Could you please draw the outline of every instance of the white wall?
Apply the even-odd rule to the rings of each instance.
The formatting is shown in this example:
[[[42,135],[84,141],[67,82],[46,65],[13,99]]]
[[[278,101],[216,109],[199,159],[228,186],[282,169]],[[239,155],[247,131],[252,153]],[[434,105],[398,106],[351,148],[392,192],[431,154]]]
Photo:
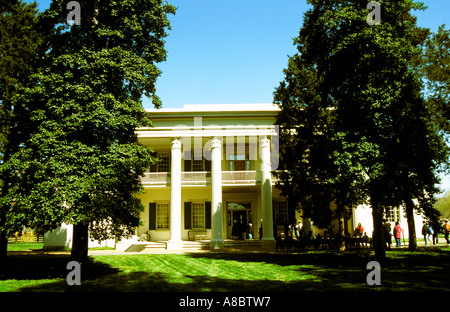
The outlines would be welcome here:
[[[351,232],[349,228],[351,235],[359,222],[363,226],[365,231],[369,237],[372,237],[373,228],[372,209],[369,205],[360,205],[354,211],[353,219],[354,221],[354,226]],[[405,217],[404,208],[400,206],[400,225],[403,231],[404,238],[408,240],[409,234],[408,226],[407,222],[407,218]],[[421,231],[424,219],[422,215],[415,213],[414,216],[416,232],[416,238],[422,238]],[[390,221],[392,230],[396,224]]]
[[[72,248],[72,240],[73,226],[68,224],[63,223],[60,227],[44,234],[44,249],[51,249]]]

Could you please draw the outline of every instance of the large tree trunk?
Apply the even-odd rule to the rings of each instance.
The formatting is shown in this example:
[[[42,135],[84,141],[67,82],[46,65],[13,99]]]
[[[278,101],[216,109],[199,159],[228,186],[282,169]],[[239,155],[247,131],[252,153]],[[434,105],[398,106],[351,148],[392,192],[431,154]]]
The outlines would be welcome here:
[[[338,250],[341,251],[345,251],[346,249],[345,237],[348,232],[348,230],[346,212],[345,208],[344,208],[341,210],[339,210],[342,207],[338,207],[338,210],[341,211],[340,215],[339,226],[339,231],[341,239],[339,243]]]
[[[383,217],[383,210],[379,202],[372,196],[371,199],[372,210],[373,220],[373,229],[374,227],[373,241],[375,253],[376,260],[384,260],[386,256],[385,251],[385,247],[384,230],[382,221]]]
[[[408,250],[413,251],[417,249],[416,234],[415,226],[414,213],[414,204],[411,198],[409,198],[405,200],[406,212],[408,227],[409,237],[409,244]]]
[[[86,262],[88,255],[88,224],[80,223],[73,226],[73,242],[72,247],[71,256],[75,261],[82,262]]]
[[[2,260],[6,259],[7,255],[7,251],[8,239],[5,231],[0,231],[0,260]]]

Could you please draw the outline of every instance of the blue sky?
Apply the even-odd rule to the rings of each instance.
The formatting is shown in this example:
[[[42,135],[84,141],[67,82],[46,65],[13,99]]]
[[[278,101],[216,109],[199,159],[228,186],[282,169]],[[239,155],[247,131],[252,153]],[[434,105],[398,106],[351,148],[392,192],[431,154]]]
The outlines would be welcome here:
[[[287,66],[288,57],[296,52],[292,39],[297,36],[303,20],[303,14],[308,8],[306,0],[167,0],[178,8],[176,15],[170,17],[172,29],[166,39],[167,61],[158,65],[162,72],[157,83],[157,92],[163,103],[163,107],[181,107],[185,104],[268,103],[272,102],[274,89],[283,78],[282,70]],[[429,7],[426,12],[416,12],[419,25],[436,31],[441,24],[448,23],[450,8],[450,0],[424,0],[425,4]],[[50,6],[50,0],[37,1],[41,12]],[[144,99],[144,108],[151,108],[152,104],[148,99]]]
[[[161,99],[165,108],[180,107],[187,104],[272,103],[274,89],[283,78],[282,70],[287,66],[288,57],[296,52],[292,39],[297,36],[303,20],[303,14],[308,8],[306,0],[167,0],[178,8],[176,15],[170,17],[172,28],[166,40],[166,46],[168,57],[166,62],[158,64],[163,73],[157,81],[157,93]],[[446,23],[449,28],[450,0],[423,0],[429,8],[424,12],[413,12],[418,18],[419,26],[429,28],[436,32],[439,26]],[[49,7],[51,0],[38,1],[40,12]],[[450,178],[446,177],[443,182],[443,188],[450,191]],[[144,99],[144,108],[153,108],[148,99]]]

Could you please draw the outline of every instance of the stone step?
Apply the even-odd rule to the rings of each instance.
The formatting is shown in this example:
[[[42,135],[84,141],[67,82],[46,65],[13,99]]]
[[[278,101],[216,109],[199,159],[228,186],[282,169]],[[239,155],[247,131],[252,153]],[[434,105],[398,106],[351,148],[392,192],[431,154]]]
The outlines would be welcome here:
[[[167,249],[167,245],[166,242],[147,242],[145,248],[146,250],[153,249]]]
[[[145,250],[149,251],[151,250],[160,249],[164,250],[167,249],[167,241],[151,241],[149,242],[138,242],[134,243],[127,247],[124,251],[127,252],[140,252]],[[236,249],[257,248],[262,246],[261,241],[257,240],[224,240],[224,247],[227,248]],[[182,241],[182,250],[206,250],[210,249],[210,240],[202,240],[200,241]]]

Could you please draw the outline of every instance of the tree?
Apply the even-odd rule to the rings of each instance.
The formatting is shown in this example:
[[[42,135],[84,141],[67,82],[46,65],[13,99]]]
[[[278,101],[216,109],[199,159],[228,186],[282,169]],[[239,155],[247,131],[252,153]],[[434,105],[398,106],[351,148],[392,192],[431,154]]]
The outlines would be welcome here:
[[[413,9],[422,9],[423,5],[410,1],[382,1],[382,19],[380,24],[372,26],[367,23],[366,1],[346,1],[315,0],[310,2],[313,6],[305,15],[299,37],[295,40],[299,53],[290,59],[288,68],[285,72],[285,80],[275,92],[275,101],[282,109],[280,121],[292,119],[292,124],[307,128],[308,135],[301,136],[291,135],[290,148],[301,146],[296,156],[304,157],[306,151],[311,152],[319,137],[323,140],[316,155],[325,161],[317,164],[313,158],[302,163],[298,162],[304,173],[300,179],[297,175],[298,170],[288,177],[281,176],[282,182],[294,189],[301,189],[304,176],[310,181],[325,178],[321,183],[327,185],[328,193],[334,194],[334,198],[346,205],[355,205],[369,200],[372,207],[375,255],[379,259],[385,258],[385,246],[382,223],[384,208],[413,198],[431,196],[433,191],[425,182],[425,176],[436,178],[435,165],[441,161],[435,148],[442,147],[442,140],[426,122],[428,112],[420,95],[421,86],[412,66],[413,58],[417,57],[419,44],[424,40],[426,31],[417,27],[415,18],[409,13]],[[404,177],[416,177],[422,183],[402,187],[403,193],[399,196],[396,184],[399,180],[396,174],[401,171]],[[311,192],[311,197],[320,196],[323,189],[320,183],[308,184],[314,187],[302,192]],[[326,122],[317,115],[308,113],[314,111],[328,114]],[[426,142],[430,136],[434,142],[429,146]],[[428,153],[419,153],[425,145]],[[420,161],[425,162],[426,166],[420,166]],[[412,131],[414,126],[421,130]],[[320,177],[317,172],[325,173]],[[311,209],[319,209],[314,205]],[[404,150],[411,154],[405,155]]]
[[[441,156],[440,166],[436,171],[444,172],[448,169],[448,134],[450,133],[449,119],[450,115],[449,105],[450,97],[450,31],[445,29],[445,25],[441,25],[436,33],[427,33],[426,39],[421,42],[421,53],[415,59],[415,65],[417,73],[422,77],[423,87],[423,92],[430,115],[428,118],[429,122],[433,122],[435,130],[447,144],[443,146],[440,141],[436,149],[441,151]],[[436,199],[434,197],[422,204],[424,209],[421,209],[427,218],[433,223],[437,223],[442,211],[436,208],[441,206],[435,203]],[[439,192],[431,182],[432,178],[428,176],[428,187],[434,190],[426,192],[429,194]],[[430,144],[436,144],[437,141],[430,138]],[[435,178],[434,184],[439,183]]]
[[[16,105],[22,107],[29,136],[22,142],[23,148],[13,155],[8,165],[10,170],[20,172],[11,191],[15,198],[14,208],[17,215],[25,216],[30,223],[46,230],[54,229],[64,222],[74,225],[72,257],[81,261],[87,258],[88,235],[94,239],[101,240],[112,237],[130,236],[140,223],[140,213],[144,207],[135,195],[143,191],[140,179],[144,172],[154,161],[151,155],[151,149],[138,144],[135,128],[152,125],[142,105],[142,99],[144,95],[152,98],[154,106],[159,107],[161,103],[155,92],[156,79],[160,74],[156,64],[165,60],[164,39],[170,26],[167,15],[176,13],[174,7],[159,0],[97,1],[79,1],[81,8],[81,25],[66,25],[66,18],[68,13],[66,0],[54,0],[48,9],[39,16],[39,26],[46,39],[46,50],[41,59],[44,69],[31,77],[30,81],[15,98]]]
[[[435,195],[440,192],[437,185],[441,182],[437,174],[442,171],[442,165],[448,162],[448,148],[439,132],[438,126],[432,121],[432,117],[424,99],[419,94],[420,88],[416,87],[414,92],[410,90],[404,94],[402,116],[396,117],[402,120],[394,130],[397,140],[392,141],[388,146],[392,154],[392,160],[386,164],[392,184],[390,188],[395,191],[391,193],[395,197],[391,205],[404,204],[408,221],[409,239],[409,250],[415,250],[417,246],[415,232],[414,211],[420,212],[434,223],[438,220],[439,212],[432,207],[436,199]],[[409,85],[415,85],[412,81]]]
[[[439,198],[436,202],[434,207],[439,211],[440,211],[442,216],[447,219],[449,219],[450,217],[450,193],[448,190],[443,197]]]
[[[449,122],[450,118],[450,36],[450,30],[445,30],[445,25],[441,25],[436,33],[431,34],[423,44],[423,54],[419,61],[418,65],[424,78],[426,86],[425,93],[427,97],[429,109],[431,110],[435,121],[445,133],[450,133],[450,126]]]
[[[11,172],[5,169],[5,164],[13,153],[19,148],[18,132],[12,131],[15,127],[17,111],[13,105],[12,99],[18,92],[19,88],[25,84],[29,76],[35,71],[38,65],[34,59],[42,42],[42,37],[36,28],[37,14],[36,3],[27,4],[20,0],[10,0],[1,2],[0,9],[0,121],[0,242],[0,258],[6,257],[7,245],[7,238],[10,233],[20,228],[21,224],[14,222],[7,224],[6,219],[11,218],[12,210],[11,199],[8,195],[11,181]]]
[[[323,78],[319,76],[316,66],[308,64],[307,55],[308,51],[300,43],[304,40],[302,31],[300,35],[296,40],[300,54],[294,55],[289,61],[288,68],[284,70],[285,79],[276,90],[274,96],[274,102],[279,104],[282,108],[277,118],[277,123],[282,129],[280,136],[281,158],[280,168],[285,169],[274,173],[280,178],[277,184],[283,195],[290,199],[290,202],[299,204],[297,208],[301,209],[303,217],[311,218],[316,226],[327,229],[334,218],[346,220],[350,207],[364,199],[359,193],[357,189],[351,187],[354,179],[347,179],[341,175],[344,171],[341,166],[337,166],[329,156],[330,151],[334,148],[331,139],[334,135],[332,109],[323,104],[319,89]],[[339,231],[345,237],[345,221]],[[337,205],[335,210],[331,209],[333,201]],[[341,249],[345,250],[345,244],[342,244]]]

